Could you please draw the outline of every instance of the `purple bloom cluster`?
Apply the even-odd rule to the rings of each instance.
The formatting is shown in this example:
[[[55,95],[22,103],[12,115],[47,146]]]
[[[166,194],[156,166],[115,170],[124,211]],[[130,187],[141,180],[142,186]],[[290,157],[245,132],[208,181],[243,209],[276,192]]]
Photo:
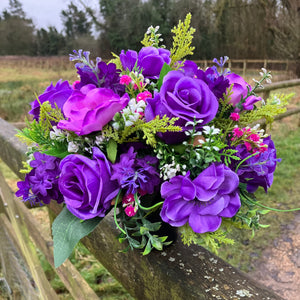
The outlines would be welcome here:
[[[59,166],[60,160],[58,158],[37,152],[35,152],[34,155],[35,160],[30,161],[30,165],[33,169],[26,175],[25,180],[17,183],[19,189],[16,193],[17,197],[22,197],[24,201],[29,201],[33,204],[38,203],[43,204],[50,204],[51,199],[55,200],[59,203],[63,202],[63,197],[58,188],[58,178],[60,174]]]
[[[119,81],[120,70],[116,68],[116,65],[112,63],[107,64],[103,61],[97,62],[97,66],[94,70],[88,66],[80,64],[76,65],[80,79],[80,81],[74,84],[75,89],[80,90],[83,86],[87,85],[92,84],[99,88],[109,88],[115,93],[121,96],[125,94],[125,89],[124,85],[121,85]]]
[[[126,70],[132,71],[135,66],[141,71],[145,78],[158,79],[162,68],[165,63],[169,65],[171,61],[170,56],[170,51],[162,48],[149,47],[145,47],[140,50],[139,54],[138,52],[132,50],[128,50],[125,54],[124,50],[121,51],[120,58],[123,68]]]
[[[237,175],[226,166],[222,164],[213,163],[193,180],[189,176],[189,171],[185,176],[179,175],[171,178],[169,182],[164,182],[161,186],[161,195],[165,200],[161,212],[161,217],[163,221],[168,223],[173,226],[178,227],[188,223],[195,233],[200,233],[211,232],[216,230],[220,227],[223,217],[229,218],[235,216],[241,205],[238,190],[239,180]]]
[[[145,193],[152,194],[157,186],[160,184],[160,179],[157,170],[156,166],[158,162],[157,158],[150,156],[146,156],[142,158],[136,158],[137,154],[131,146],[127,153],[121,154],[119,163],[114,164],[112,167],[113,171],[112,180],[117,180],[121,188],[125,190],[127,194],[133,194],[140,190]]]
[[[61,109],[66,101],[69,97],[73,91],[68,81],[61,82],[63,81],[59,80],[54,87],[52,83],[51,83],[42,94],[38,96],[38,98],[34,100],[31,104],[32,109],[29,112],[29,114],[32,114],[35,120],[39,120],[40,109],[40,105],[48,100],[49,102],[54,109],[56,106]]]
[[[204,71],[198,68],[198,67],[195,62],[189,61],[188,60],[184,62],[184,66],[180,69],[185,73],[185,75],[189,76],[193,78],[197,78],[203,80],[214,94],[218,100],[219,99],[222,98],[224,93],[225,93],[227,88],[230,86],[229,81],[225,76],[218,74],[215,68],[208,68]]]
[[[263,152],[249,158],[241,165],[237,171],[237,174],[239,177],[240,182],[247,183],[247,192],[253,193],[257,190],[259,186],[263,187],[266,193],[273,182],[273,174],[276,168],[277,163],[281,161],[281,159],[278,159],[276,155],[276,151],[274,143],[269,136],[263,140],[263,143],[268,146],[267,150]],[[251,155],[244,144],[236,146],[236,150],[238,150],[237,155],[243,160]]]

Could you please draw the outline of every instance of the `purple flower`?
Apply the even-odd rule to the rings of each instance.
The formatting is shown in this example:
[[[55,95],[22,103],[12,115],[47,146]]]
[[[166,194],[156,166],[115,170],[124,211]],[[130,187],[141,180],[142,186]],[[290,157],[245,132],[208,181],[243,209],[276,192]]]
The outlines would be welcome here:
[[[230,103],[235,107],[235,111],[239,111],[242,109],[247,110],[251,110],[255,107],[253,105],[257,102],[263,100],[261,99],[263,98],[254,96],[254,95],[247,97],[248,92],[248,88],[250,92],[251,90],[251,86],[240,76],[234,73],[229,73],[226,77],[229,81],[229,85],[233,85],[232,89],[232,93]]]
[[[240,199],[238,192],[238,188],[239,180],[237,175],[226,166],[222,164],[213,163],[193,180],[189,176],[189,171],[185,176],[179,175],[175,177],[171,178],[169,182],[164,182],[161,187],[161,195],[165,200],[161,212],[161,217],[163,221],[168,223],[173,226],[178,227],[182,226],[188,222],[194,232],[199,233],[211,232],[215,231],[220,227],[223,217],[229,218],[234,216],[241,206]]]
[[[276,151],[274,143],[269,136],[263,140],[263,143],[268,146],[267,150],[252,157],[247,160],[241,165],[237,171],[240,181],[247,184],[247,192],[253,193],[257,190],[259,186],[263,187],[266,193],[268,188],[272,185],[273,181],[273,174],[276,168],[277,163],[282,160],[276,158]],[[237,154],[242,160],[253,154],[249,152],[244,144],[236,146]],[[236,166],[233,166],[234,169]]]
[[[179,118],[175,124],[182,127],[182,131],[185,131],[191,129],[192,125],[186,127],[185,123],[202,120],[202,124],[197,126],[199,127],[211,121],[215,116],[218,110],[218,102],[215,96],[204,81],[196,78],[192,78],[179,71],[170,71],[165,77],[159,93],[156,93],[153,99],[148,99],[148,104],[145,110],[145,117],[148,122],[155,118],[157,115],[161,117],[165,115],[170,118],[177,117]],[[165,142],[170,144],[174,143],[178,143],[186,138],[184,132],[178,132],[172,133],[169,132],[160,136]]]
[[[136,51],[132,50],[128,50],[125,54],[125,52],[126,51],[122,50],[120,55],[120,59],[124,70],[127,70],[132,71],[136,63],[138,55]]]
[[[37,152],[35,152],[34,155],[35,160],[31,161],[30,165],[33,169],[25,176],[25,180],[17,183],[19,189],[16,193],[16,196],[20,197],[22,196],[24,201],[30,201],[32,205],[36,203],[40,203],[49,204],[51,199],[55,200],[59,203],[63,202],[63,198],[58,188],[58,178],[60,174],[59,165],[61,159],[51,156]]]
[[[46,89],[43,94],[39,95],[37,99],[34,100],[31,104],[32,109],[29,112],[29,114],[32,114],[35,120],[39,121],[40,108],[40,104],[44,103],[45,101],[49,101],[49,102],[54,109],[56,104],[58,108],[62,108],[64,104],[71,94],[72,93],[72,89],[68,81],[61,82],[63,81],[59,80],[54,87],[52,83]]]
[[[111,179],[111,165],[102,152],[98,148],[94,147],[93,150],[93,159],[90,159],[84,156],[76,154],[69,155],[62,160],[60,165],[61,173],[59,180],[59,188],[64,197],[65,202],[68,209],[72,214],[79,218],[84,220],[96,217],[104,217],[111,205],[111,201],[116,197],[119,191],[119,184]]]
[[[79,135],[85,135],[95,131],[102,130],[103,126],[113,119],[115,114],[120,111],[128,104],[129,100],[128,94],[124,94],[121,98],[110,89],[102,88],[97,88],[93,85],[89,84],[81,88],[81,90],[75,90],[63,107],[63,111],[68,120],[63,120],[59,122],[57,127],[61,129],[72,131]]]
[[[171,61],[170,56],[170,51],[162,48],[148,47],[143,47],[138,53],[132,50],[128,50],[125,54],[124,50],[121,51],[120,58],[123,68],[132,71],[135,65],[141,70],[144,77],[154,79],[158,79],[162,68],[165,63],[170,64]]]
[[[126,190],[126,194],[134,194],[140,189],[148,194],[153,194],[155,187],[159,185],[160,181],[159,175],[156,167],[158,160],[154,157],[150,156],[146,156],[143,158],[136,158],[137,153],[135,152],[133,147],[130,147],[127,153],[121,154],[119,163],[112,165],[113,171],[112,180],[116,179],[121,187],[121,188]]]
[[[121,96],[125,93],[125,86],[120,84],[120,74],[121,70],[117,69],[115,64],[113,63],[106,64],[105,62],[101,61],[97,63],[97,67],[93,70],[88,66],[80,63],[76,64],[77,72],[80,77],[80,81],[75,84],[75,88],[79,90],[86,85],[92,84],[100,88],[107,88],[113,90],[117,94]],[[97,76],[93,73],[96,72]]]
[[[216,72],[215,68],[207,68],[206,71],[199,69],[197,65],[192,61],[188,61],[188,60],[184,62],[184,66],[179,69],[182,70],[186,76],[189,76],[193,78],[197,78],[202,80],[208,85],[210,89],[218,99],[222,98],[223,97],[223,93],[225,93],[227,88],[229,87],[229,80],[224,77],[223,75]]]

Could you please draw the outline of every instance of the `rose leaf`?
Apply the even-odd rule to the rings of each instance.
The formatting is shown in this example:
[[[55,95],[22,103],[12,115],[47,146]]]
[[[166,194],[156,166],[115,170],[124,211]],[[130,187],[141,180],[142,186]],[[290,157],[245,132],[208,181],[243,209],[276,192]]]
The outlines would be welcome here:
[[[69,257],[77,243],[84,237],[94,230],[95,228],[103,218],[98,217],[91,219],[86,220],[82,220],[73,215],[65,206],[58,216],[57,216],[52,225],[52,229],[54,249],[54,260],[55,268],[59,267],[65,260]]]

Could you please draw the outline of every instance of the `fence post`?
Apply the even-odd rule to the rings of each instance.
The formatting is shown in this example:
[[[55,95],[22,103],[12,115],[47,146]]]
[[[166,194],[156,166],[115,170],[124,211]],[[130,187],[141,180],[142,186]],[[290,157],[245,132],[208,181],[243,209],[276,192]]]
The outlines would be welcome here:
[[[243,60],[243,77],[245,77],[246,73],[247,64],[247,60]]]

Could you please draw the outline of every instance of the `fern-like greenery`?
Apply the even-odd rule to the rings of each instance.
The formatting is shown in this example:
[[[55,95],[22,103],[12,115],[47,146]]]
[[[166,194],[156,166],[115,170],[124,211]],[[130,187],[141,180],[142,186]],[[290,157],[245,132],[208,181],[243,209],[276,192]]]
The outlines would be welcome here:
[[[190,13],[188,13],[183,23],[181,20],[180,20],[176,28],[176,26],[170,31],[174,34],[173,39],[173,43],[171,51],[171,62],[170,66],[172,67],[177,61],[182,60],[185,56],[190,55],[192,55],[195,48],[195,47],[191,46],[192,41],[195,30],[194,28],[190,27],[191,17],[192,17]]]
[[[111,54],[112,54],[114,58],[109,61],[109,63],[114,63],[116,66],[116,68],[122,70],[120,71],[124,71],[122,65],[120,58],[118,55],[112,52]]]
[[[218,249],[220,248],[221,244],[228,244],[233,245],[235,241],[231,239],[226,236],[228,232],[221,229],[216,230],[218,231],[212,232],[203,233],[201,234],[195,233],[189,225],[185,224],[184,226],[180,227],[181,236],[183,243],[189,246],[193,244],[199,245],[210,249],[213,253],[218,254]]]
[[[156,147],[157,142],[155,136],[158,131],[162,133],[167,132],[178,132],[183,129],[179,126],[175,126],[174,124],[177,118],[169,119],[166,115],[161,118],[158,116],[150,122],[145,122],[140,119],[135,122],[134,126],[125,127],[123,130],[118,131],[108,125],[105,126],[102,131],[102,135],[107,138],[111,138],[120,144],[127,142],[133,142],[138,141],[139,137],[139,132],[142,132],[142,137],[146,142],[149,146]]]

